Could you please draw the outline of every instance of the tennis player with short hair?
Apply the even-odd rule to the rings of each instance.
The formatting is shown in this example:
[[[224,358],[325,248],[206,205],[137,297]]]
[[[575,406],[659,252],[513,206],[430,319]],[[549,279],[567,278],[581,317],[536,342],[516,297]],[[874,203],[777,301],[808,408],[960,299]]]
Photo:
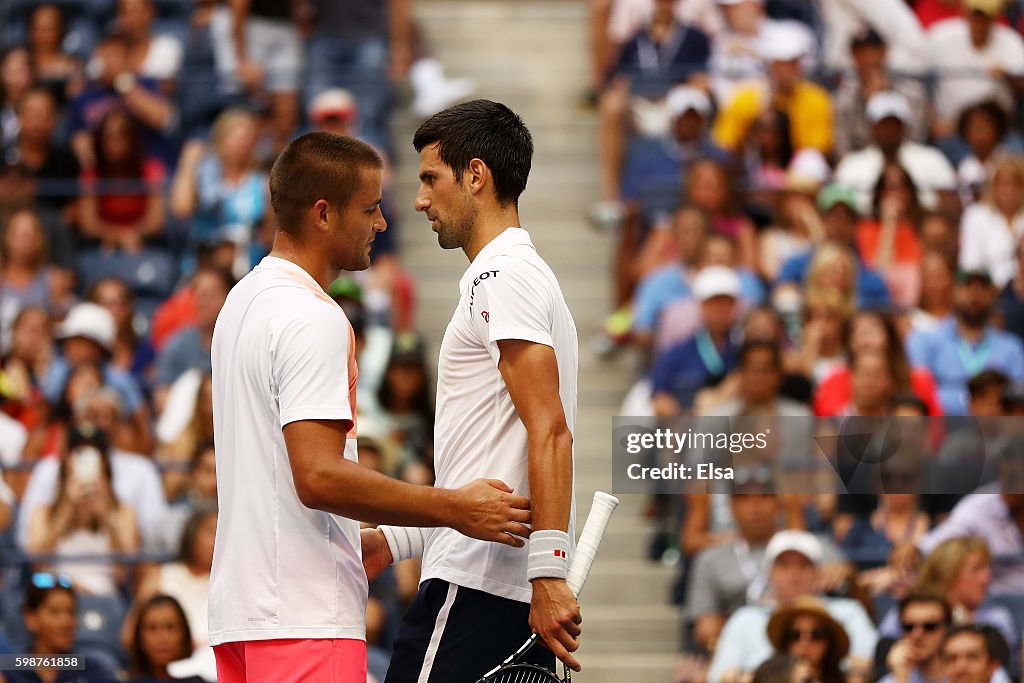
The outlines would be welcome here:
[[[518,199],[526,185],[533,153],[532,137],[521,119],[506,106],[483,99],[448,108],[425,122],[414,135],[414,146],[420,155],[420,185],[414,208],[426,214],[443,249],[461,248],[471,262],[459,284],[461,298],[442,340],[438,370],[435,464],[437,485],[451,487],[480,476],[499,477],[531,500],[532,533],[526,549],[482,543],[442,529],[419,530],[388,527],[365,532],[364,561],[372,575],[384,560],[401,559],[423,550],[420,591],[401,623],[386,683],[473,683],[517,649],[533,631],[540,633],[550,651],[538,647],[530,652],[532,662],[554,668],[554,654],[578,671],[580,667],[571,653],[578,648],[580,609],[564,578],[574,543],[573,432],[576,417],[578,352],[577,331],[555,276],[520,225]]]
[[[272,253],[230,291],[212,336],[213,395],[219,515],[210,585],[210,641],[215,647],[219,682],[363,683],[366,679],[365,614],[367,579],[362,566],[358,519],[379,523],[449,527],[481,539],[517,548],[528,533],[528,501],[500,481],[475,481],[458,490],[416,486],[393,480],[357,464],[355,423],[357,374],[352,329],[341,308],[324,291],[340,269],[365,270],[374,236],[387,228],[381,213],[381,159],[366,143],[325,132],[300,136],[284,149],[271,171],[270,193],[278,224]]]

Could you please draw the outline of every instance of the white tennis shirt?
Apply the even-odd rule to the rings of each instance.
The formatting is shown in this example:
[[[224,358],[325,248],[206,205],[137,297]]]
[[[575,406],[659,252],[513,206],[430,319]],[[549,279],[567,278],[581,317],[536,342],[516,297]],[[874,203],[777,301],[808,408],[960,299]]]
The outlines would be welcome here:
[[[212,343],[213,398],[219,514],[210,586],[209,622],[211,646],[233,641],[302,638],[365,638],[365,609],[367,590],[357,522],[304,506],[297,496],[282,431],[285,424],[302,420],[353,420],[357,377],[352,329],[341,309],[300,266],[279,258],[267,257],[232,289],[217,320]],[[322,453],[323,458],[342,457],[357,461],[354,424],[343,453]]]
[[[448,325],[440,348],[435,431],[435,466],[437,487],[457,488],[479,478],[498,478],[513,487],[517,495],[529,496],[527,432],[514,407],[497,365],[501,353],[496,342],[505,339],[525,340],[553,347],[557,359],[561,402],[570,432],[574,432],[577,401],[578,344],[575,326],[555,275],[535,250],[526,230],[510,227],[481,250],[460,280],[460,301]],[[532,591],[526,576],[528,547],[518,548],[472,539],[445,527],[427,532],[420,581],[435,578],[518,601],[530,602]],[[569,534],[574,540],[575,504],[573,500]]]

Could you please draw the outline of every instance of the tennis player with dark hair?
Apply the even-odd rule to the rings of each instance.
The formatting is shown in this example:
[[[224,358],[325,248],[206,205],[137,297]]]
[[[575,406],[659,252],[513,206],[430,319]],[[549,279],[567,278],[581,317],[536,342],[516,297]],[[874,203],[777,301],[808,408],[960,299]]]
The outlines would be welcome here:
[[[461,298],[442,340],[439,360],[435,436],[436,485],[453,487],[479,476],[498,477],[531,500],[532,532],[527,548],[485,544],[442,529],[425,530],[389,527],[364,532],[365,564],[372,575],[381,563],[423,553],[420,589],[400,627],[386,683],[473,683],[515,651],[534,630],[549,649],[533,648],[529,661],[553,669],[555,655],[577,671],[580,666],[571,653],[577,650],[581,619],[578,604],[566,582],[567,561],[574,545],[573,450],[578,359],[577,333],[557,280],[520,225],[517,202],[526,185],[533,152],[532,137],[521,119],[506,106],[482,99],[448,108],[425,122],[414,135],[414,147],[420,153],[419,188],[414,208],[426,214],[443,249],[461,248],[471,262],[459,284]]]
[[[528,500],[498,480],[475,481],[457,490],[416,486],[391,479],[356,463],[356,369],[352,329],[340,307],[324,291],[340,269],[365,270],[374,236],[387,228],[381,213],[381,159],[366,143],[327,133],[312,133],[294,140],[281,154],[271,171],[270,192],[278,224],[272,253],[231,290],[217,321],[212,344],[214,423],[219,515],[210,585],[210,640],[215,649],[220,683],[252,681],[283,683],[362,683],[366,680],[365,615],[367,580],[361,561],[358,519],[376,523],[451,527],[479,539],[519,548],[528,532]]]

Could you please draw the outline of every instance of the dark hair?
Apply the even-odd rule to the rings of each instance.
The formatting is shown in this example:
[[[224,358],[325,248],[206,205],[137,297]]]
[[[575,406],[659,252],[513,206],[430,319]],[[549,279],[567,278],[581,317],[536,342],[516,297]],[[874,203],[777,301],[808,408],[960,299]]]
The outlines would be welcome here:
[[[269,182],[271,201],[278,229],[284,232],[295,233],[301,229],[303,214],[322,198],[339,208],[346,207],[361,182],[364,169],[382,169],[383,162],[380,156],[370,145],[351,137],[324,132],[312,132],[299,137],[287,145],[273,164]]]
[[[882,190],[884,186],[886,171],[890,168],[898,168],[909,188],[910,200],[909,212],[916,229],[920,222],[922,215],[922,209],[918,197],[918,189],[912,177],[902,165],[893,162],[885,164],[879,174],[873,190],[872,199],[872,217],[880,218]]]
[[[29,49],[26,45],[16,44],[0,49],[0,66],[7,60],[8,57],[19,51],[24,52],[31,68],[32,66],[31,53]],[[0,104],[5,103],[9,95],[3,87],[2,81],[0,81]]]
[[[893,410],[900,406],[906,406],[914,408],[924,416],[930,416],[930,411],[926,403],[916,395],[912,393],[901,393],[893,400],[892,405]]]
[[[791,683],[793,670],[803,659],[789,654],[776,654],[765,661],[757,667],[753,674],[752,683]]]
[[[193,550],[193,545],[198,534],[200,526],[209,517],[218,515],[218,509],[214,506],[211,505],[207,506],[200,506],[191,514],[186,523],[182,532],[179,547],[178,560],[186,564],[190,564],[194,561]]]
[[[967,383],[967,387],[971,398],[976,398],[986,391],[995,388],[1002,393],[1010,383],[1010,379],[1006,375],[999,371],[990,369],[981,371],[969,379]]]
[[[450,107],[436,114],[422,124],[414,134],[413,145],[418,153],[428,146],[437,143],[439,159],[452,170],[456,180],[460,180],[474,158],[482,160],[493,175],[496,200],[502,205],[512,204],[518,206],[518,199],[526,187],[533,157],[533,139],[522,119],[504,104],[482,99],[478,99]]]
[[[95,372],[101,379],[101,384],[105,384],[105,377],[102,363],[88,363],[81,363],[71,368],[64,383],[59,399],[50,414],[52,420],[57,422],[72,423],[74,416],[74,410],[75,406],[72,405],[68,396],[68,392],[71,385],[71,379],[80,372]]]
[[[908,606],[915,604],[937,604],[941,606],[943,610],[943,624],[948,627],[952,622],[952,612],[949,604],[941,594],[932,591],[917,589],[913,589],[898,602],[898,614],[902,617],[903,613]]]
[[[956,626],[949,630],[943,640],[942,650],[952,638],[965,633],[981,636],[986,648],[986,653],[989,659],[997,661],[1002,665],[1010,662],[1010,651],[1005,639],[997,629],[987,624],[971,623]]]
[[[28,21],[29,27],[38,14],[45,9],[50,9],[56,11],[59,23],[59,31],[62,39],[66,33],[67,20],[63,9],[57,3],[41,3],[32,8],[28,16]]]
[[[773,365],[776,370],[781,370],[782,366],[782,359],[781,350],[778,344],[764,340],[751,340],[749,341],[744,341],[737,353],[737,366],[742,368],[747,359],[756,352],[761,351],[765,351],[769,353],[771,357]]]
[[[77,604],[77,594],[75,590],[65,579],[44,587],[37,585],[30,580],[25,591],[25,596],[22,605],[22,612],[36,613],[46,601],[51,594],[62,591],[69,595]]]
[[[59,103],[53,92],[49,88],[39,85],[33,85],[26,91],[17,106],[20,116],[21,112],[21,108],[26,100],[33,95],[40,95],[45,97],[50,103],[56,116],[59,112]]]
[[[214,441],[211,439],[204,439],[198,441],[191,454],[189,464],[189,471],[191,472],[195,471],[198,467],[203,455],[209,450],[214,450]]]
[[[192,277],[193,284],[200,275],[210,275],[217,279],[224,288],[224,292],[229,292],[235,286],[236,282],[232,274],[226,269],[206,265],[198,267]]]
[[[875,318],[882,325],[886,339],[886,355],[893,380],[899,389],[905,389],[910,386],[910,364],[892,316],[876,309],[864,309],[856,312],[848,321],[844,331],[844,345],[849,356],[849,363],[851,370],[853,365],[853,353],[850,347],[853,333],[857,319],[865,317]]]
[[[158,594],[150,598],[140,607],[133,631],[133,637],[130,655],[130,674],[133,678],[153,676],[158,672],[153,670],[153,665],[143,647],[141,638],[143,621],[150,610],[167,605],[173,609],[182,627],[182,636],[178,646],[178,659],[187,659],[192,652],[192,633],[185,613],[180,603],[174,597],[163,594]]]
[[[86,298],[90,302],[99,304],[98,294],[101,287],[105,285],[112,284],[120,288],[122,293],[125,297],[127,307],[134,311],[135,305],[135,294],[131,287],[120,277],[114,275],[110,275],[102,278],[94,283],[87,291]],[[123,334],[127,334],[127,341],[133,350],[138,346],[139,339],[130,318],[126,330],[117,329],[117,333],[119,337]]]
[[[106,113],[92,132],[92,143],[96,158],[96,170],[99,178],[123,178],[137,181],[144,177],[145,153],[142,142],[140,126],[134,118],[125,108],[115,108]],[[124,119],[128,127],[128,140],[129,148],[126,159],[116,163],[107,157],[103,142],[108,128],[111,122],[119,117]],[[138,194],[137,190],[132,194]],[[111,192],[107,190],[102,192]]]
[[[781,168],[787,168],[792,160],[794,154],[794,150],[791,133],[791,124],[789,115],[785,110],[771,108],[763,112],[758,118],[770,116],[770,126],[778,137],[777,161]],[[763,157],[763,152],[758,150],[759,154]],[[751,131],[756,130],[753,125]]]
[[[1005,109],[997,102],[993,100],[987,100],[967,107],[961,114],[958,120],[958,130],[960,137],[965,138],[972,118],[979,115],[988,118],[997,130],[997,140],[1001,140],[1007,132],[1009,127],[1009,116]]]

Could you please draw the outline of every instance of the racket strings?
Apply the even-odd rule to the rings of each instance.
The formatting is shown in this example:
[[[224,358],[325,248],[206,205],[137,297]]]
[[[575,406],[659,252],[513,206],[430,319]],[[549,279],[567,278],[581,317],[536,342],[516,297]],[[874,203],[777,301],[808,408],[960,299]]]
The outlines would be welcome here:
[[[558,678],[554,673],[539,668],[531,665],[524,665],[520,664],[501,669],[492,676],[486,679],[486,683],[562,683],[562,679]]]

